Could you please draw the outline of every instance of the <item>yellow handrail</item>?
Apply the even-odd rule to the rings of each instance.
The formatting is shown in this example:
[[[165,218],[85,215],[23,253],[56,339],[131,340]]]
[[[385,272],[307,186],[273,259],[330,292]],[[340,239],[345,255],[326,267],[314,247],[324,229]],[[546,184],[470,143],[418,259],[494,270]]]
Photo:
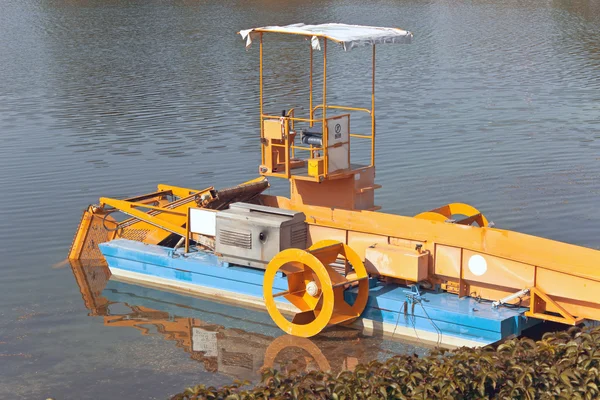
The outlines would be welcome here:
[[[295,108],[291,108],[287,113],[287,117],[290,118],[291,122],[291,129],[294,130],[294,122],[295,112]]]
[[[312,119],[302,118],[290,117],[286,117],[284,118],[291,120],[289,121],[309,122],[320,122],[323,120],[321,119]],[[278,119],[282,117],[280,116],[270,115],[268,114],[263,114],[261,119]]]
[[[284,169],[284,173],[271,173],[270,175],[276,177],[284,177],[289,179],[291,175],[291,159],[295,157],[295,151],[297,150],[313,152],[320,151],[323,153],[324,163],[324,176],[328,175],[327,161],[328,157],[326,138],[327,127],[325,122],[323,137],[324,144],[320,147],[316,147],[312,146],[306,147],[294,145],[289,139],[287,133],[284,137],[284,143],[280,144],[271,143],[271,147],[281,148],[285,149]],[[327,105],[319,104],[311,109],[311,118],[307,118],[295,117],[295,107],[288,110],[284,118],[292,123],[289,124],[289,130],[295,130],[295,121],[302,122],[309,122],[312,126],[315,122],[319,123],[323,123],[323,118],[314,118],[314,114],[317,110],[326,108],[333,109],[362,112],[372,115],[371,110],[364,108],[353,107],[333,105]],[[353,133],[348,135],[352,138],[374,140],[374,135],[357,134]],[[279,120],[283,116],[266,114],[261,114],[261,120]]]
[[[322,101],[324,106],[322,110],[322,146],[324,147],[323,156],[324,175],[327,176],[329,172],[328,140],[327,121],[326,115],[327,109],[326,107],[327,103],[327,40],[326,38],[322,41],[324,42],[323,49],[323,90]],[[310,116],[314,118],[314,115]]]
[[[321,147],[309,147],[295,146],[291,146],[291,148],[300,150],[309,151],[321,151],[324,149]]]
[[[336,109],[352,111],[358,111],[365,112],[369,114],[371,114],[371,110],[365,108],[361,108],[344,106],[331,105],[327,105],[327,107],[325,108],[332,109]],[[312,113],[314,114],[314,112],[318,109],[324,108],[322,104],[319,104],[312,109]]]

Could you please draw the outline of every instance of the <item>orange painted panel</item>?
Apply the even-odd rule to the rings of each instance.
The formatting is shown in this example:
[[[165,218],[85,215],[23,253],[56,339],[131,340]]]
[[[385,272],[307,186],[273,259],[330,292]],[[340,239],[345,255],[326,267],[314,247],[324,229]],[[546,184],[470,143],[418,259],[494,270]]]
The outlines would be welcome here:
[[[354,208],[358,210],[367,210],[371,209],[375,206],[374,201],[375,197],[374,190],[370,190],[363,193],[359,193],[355,194],[355,201]]]
[[[340,229],[330,228],[314,225],[309,225],[307,243],[307,247],[309,247],[313,244],[319,241],[324,240],[336,240],[343,243],[346,243],[346,231]]]
[[[416,282],[427,278],[428,274],[428,267],[429,253],[420,253],[406,248],[383,244],[381,244],[374,247],[366,249],[366,254],[365,267],[369,273]]]
[[[363,169],[356,173],[354,177],[355,189],[360,189],[366,187],[373,186],[375,178],[375,169],[372,167],[368,167]]]
[[[387,236],[376,235],[357,232],[349,231],[348,234],[348,244],[361,258],[363,261],[365,258],[365,250],[369,247],[375,244],[387,244],[388,240]]]
[[[459,248],[441,245],[437,245],[435,248],[435,269],[434,267],[435,274],[450,277],[459,278],[460,274],[460,261],[461,249]]]
[[[463,278],[471,281],[475,281],[520,290],[534,286],[534,266],[484,254],[475,252],[468,250],[464,250],[463,257]]]
[[[552,297],[557,296],[565,298],[575,299],[582,301],[600,304],[600,282],[582,278],[563,273],[553,271],[545,269],[539,268],[537,272],[536,287]]]
[[[342,179],[328,180],[319,183],[295,179],[291,179],[291,199],[296,209],[303,204],[311,204],[321,206],[322,210],[335,208],[350,209],[354,208],[354,200],[355,192],[353,175]]]
[[[362,169],[354,175],[354,184],[356,192],[354,208],[358,210],[365,210],[372,209],[374,206],[375,194],[374,196],[375,191],[374,186],[375,171],[373,167],[369,167]]]
[[[275,119],[270,120],[263,120],[264,128],[264,137],[267,139],[283,140],[283,126],[281,121]]]

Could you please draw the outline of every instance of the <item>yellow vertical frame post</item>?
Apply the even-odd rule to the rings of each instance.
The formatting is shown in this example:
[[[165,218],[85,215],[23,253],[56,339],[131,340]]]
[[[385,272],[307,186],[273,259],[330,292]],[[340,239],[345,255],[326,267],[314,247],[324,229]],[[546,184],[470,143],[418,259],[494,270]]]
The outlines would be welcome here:
[[[323,152],[324,174],[326,177],[328,174],[328,147],[326,118],[327,102],[326,104],[327,82],[327,40],[328,39],[324,38],[323,67],[323,98],[322,121],[322,132]]]
[[[263,33],[260,33],[259,58],[259,87],[260,85],[259,92],[260,121],[261,143],[261,164],[263,165],[265,164],[264,145],[262,142],[264,138],[263,113]]]
[[[285,156],[285,174],[287,179],[290,179],[291,175],[290,168],[290,145],[289,136],[290,132],[289,125],[289,121],[287,121],[284,126],[284,134]]]
[[[375,62],[376,48],[373,44],[372,63],[372,92],[371,101],[372,105],[371,112],[371,166],[375,166]]]
[[[313,128],[313,115],[314,117],[313,108],[313,53],[312,42],[310,45],[310,58],[309,81],[309,120],[310,118],[309,126]]]
[[[187,210],[187,217],[186,228],[185,247],[185,252],[186,254],[189,253],[190,232],[190,207],[188,207]]]

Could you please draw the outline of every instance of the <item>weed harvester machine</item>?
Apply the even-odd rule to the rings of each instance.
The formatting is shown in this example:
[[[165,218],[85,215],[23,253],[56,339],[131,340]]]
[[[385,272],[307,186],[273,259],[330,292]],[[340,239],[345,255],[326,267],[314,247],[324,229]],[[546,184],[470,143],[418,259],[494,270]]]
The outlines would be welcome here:
[[[517,334],[540,321],[552,321],[574,326],[586,319],[600,321],[600,251],[495,228],[479,210],[467,204],[453,203],[410,217],[379,212],[374,202],[375,178],[375,48],[382,44],[409,43],[413,34],[401,29],[338,24],[296,25],[255,28],[239,32],[248,45],[259,42],[260,118],[261,177],[230,189],[217,190],[212,187],[200,190],[161,185],[156,192],[121,200],[105,198],[85,211],[68,258],[105,258],[114,276],[144,284],[202,294],[250,305],[266,307],[274,322],[288,334],[306,337],[316,335],[328,326],[360,321],[362,325],[399,333],[420,332],[420,337],[450,344],[487,344]],[[263,38],[273,34],[307,38],[309,115],[298,115],[295,108],[272,114],[265,113],[263,94]],[[327,49],[334,43],[345,51],[370,45],[372,61],[371,105],[368,109],[327,103]],[[270,176],[290,180],[290,198],[263,194]],[[370,154],[370,160],[362,165],[351,161],[351,149],[361,148]],[[322,92],[313,83],[315,54],[320,51]],[[371,132],[355,133],[351,128],[350,118],[365,118]],[[122,213],[129,219],[113,218]]]

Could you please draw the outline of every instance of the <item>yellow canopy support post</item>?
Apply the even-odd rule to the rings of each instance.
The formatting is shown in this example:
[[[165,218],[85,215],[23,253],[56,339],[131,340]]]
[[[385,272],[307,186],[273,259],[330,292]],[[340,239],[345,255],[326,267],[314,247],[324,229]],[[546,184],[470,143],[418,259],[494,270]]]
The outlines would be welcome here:
[[[371,107],[371,162],[370,166],[374,167],[375,163],[375,63],[376,47],[374,44],[372,47],[372,84]]]
[[[313,122],[314,115],[313,106],[313,49],[311,45],[310,48],[310,56],[309,79],[309,120],[310,118],[309,127],[313,127],[314,123]]]
[[[329,171],[328,170],[329,159],[328,154],[328,136],[326,115],[327,107],[327,44],[327,40],[325,37],[323,40],[324,44],[323,49],[323,94],[322,127],[322,143],[323,151],[324,175],[327,176]]]
[[[264,138],[263,112],[263,35],[264,34],[260,33],[259,58],[259,106],[260,118],[259,120],[260,124],[261,142]],[[265,163],[264,145],[261,143],[261,165],[264,165]]]

